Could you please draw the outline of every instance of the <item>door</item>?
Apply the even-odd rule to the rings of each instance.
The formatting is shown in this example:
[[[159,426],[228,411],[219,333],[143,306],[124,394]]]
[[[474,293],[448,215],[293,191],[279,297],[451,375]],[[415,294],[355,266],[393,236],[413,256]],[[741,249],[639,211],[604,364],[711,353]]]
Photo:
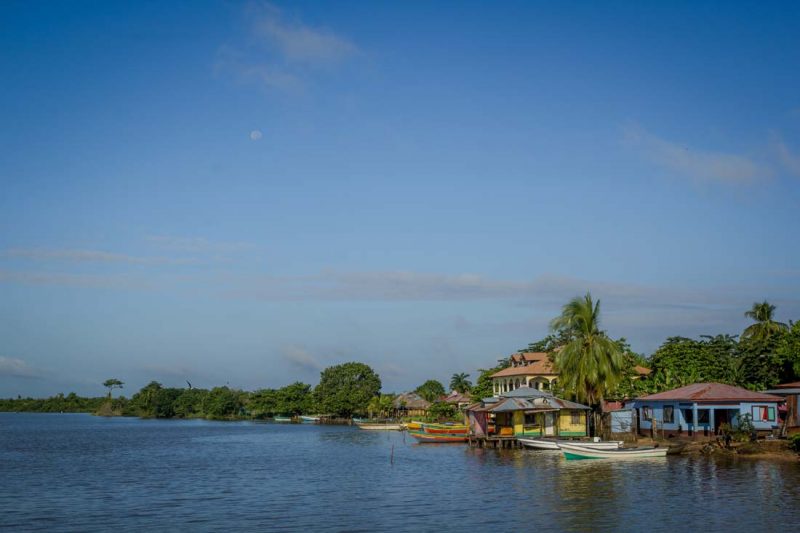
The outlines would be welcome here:
[[[554,434],[555,416],[555,412],[545,412],[544,415],[544,420],[545,424],[544,431],[545,436],[553,436]]]

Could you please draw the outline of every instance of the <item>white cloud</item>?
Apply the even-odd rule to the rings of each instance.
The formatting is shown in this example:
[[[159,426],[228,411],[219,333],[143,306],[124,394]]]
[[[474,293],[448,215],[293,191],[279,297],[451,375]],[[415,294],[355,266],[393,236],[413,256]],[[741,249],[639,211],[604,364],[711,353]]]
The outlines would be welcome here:
[[[773,138],[773,144],[781,163],[787,171],[796,176],[800,176],[800,155],[793,152],[783,140],[783,139],[776,135]]]
[[[155,286],[146,278],[120,274],[116,275],[80,274],[66,273],[36,272],[23,272],[4,270],[0,270],[0,283],[6,283],[35,286],[58,286],[100,289],[151,289]]]
[[[644,156],[651,161],[678,174],[703,182],[712,182],[724,184],[751,184],[771,177],[771,172],[769,168],[743,155],[716,151],[697,149],[686,144],[667,140],[652,134],[637,126],[627,126],[624,131],[625,140],[631,146],[641,151]]]
[[[0,356],[0,377],[42,378],[41,372],[31,367],[24,361],[20,359]]]
[[[0,252],[1,257],[42,261],[98,262],[103,263],[120,263],[149,265],[184,264],[194,262],[190,259],[158,257],[140,257],[117,253],[97,250],[65,249],[25,248],[13,248]]]
[[[316,71],[332,68],[359,54],[359,48],[348,39],[325,28],[315,28],[304,24],[298,20],[288,21],[279,9],[269,4],[256,4],[247,8],[247,16],[252,19],[250,39],[239,39],[249,43],[236,45],[224,44],[217,51],[214,67],[216,73],[230,77],[237,82],[254,84],[266,89],[292,93],[303,91],[307,79]]]
[[[177,252],[196,254],[220,254],[242,252],[248,251],[254,249],[255,245],[251,243],[238,241],[234,242],[212,241],[202,237],[179,237],[164,235],[151,235],[146,238],[146,240],[162,249]]]
[[[316,66],[336,64],[358,53],[358,48],[349,40],[326,29],[312,28],[297,22],[291,23],[283,20],[280,12],[275,9],[266,9],[255,23],[255,33],[265,44],[277,47],[286,63],[301,63]]]

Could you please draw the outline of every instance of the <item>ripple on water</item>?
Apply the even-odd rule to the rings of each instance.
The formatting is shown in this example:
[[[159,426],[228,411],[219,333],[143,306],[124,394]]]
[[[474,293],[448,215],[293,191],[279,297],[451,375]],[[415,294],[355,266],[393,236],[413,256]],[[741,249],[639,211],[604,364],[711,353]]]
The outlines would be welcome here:
[[[796,464],[677,457],[638,462],[566,461],[559,454],[524,450],[481,450],[459,445],[421,445],[399,432],[365,432],[352,427],[116,419],[80,416],[0,415],[0,529],[106,531],[114,529],[381,531],[532,530],[667,531],[702,522],[704,528],[738,531],[779,529],[800,520],[800,467]]]

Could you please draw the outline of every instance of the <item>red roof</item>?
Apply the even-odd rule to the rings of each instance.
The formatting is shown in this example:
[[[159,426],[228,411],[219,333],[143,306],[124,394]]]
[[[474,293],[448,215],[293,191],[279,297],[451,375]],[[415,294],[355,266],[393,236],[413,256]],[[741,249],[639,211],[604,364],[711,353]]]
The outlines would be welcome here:
[[[787,383],[776,385],[775,387],[776,389],[785,388],[800,388],[800,381],[795,382]]]
[[[667,391],[641,397],[637,401],[660,400],[671,400],[701,402],[736,401],[764,401],[771,402],[784,401],[781,397],[752,391],[739,387],[717,383],[697,383]]]

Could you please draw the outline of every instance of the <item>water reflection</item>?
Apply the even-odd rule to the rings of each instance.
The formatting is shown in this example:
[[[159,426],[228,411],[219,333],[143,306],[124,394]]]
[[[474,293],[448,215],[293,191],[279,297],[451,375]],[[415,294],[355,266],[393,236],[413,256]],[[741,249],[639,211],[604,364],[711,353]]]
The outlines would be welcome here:
[[[0,530],[45,529],[92,531],[116,529],[291,530],[448,531],[465,529],[507,531],[513,529],[619,531],[664,531],[687,528],[687,524],[732,531],[777,529],[800,520],[800,467],[796,464],[680,457],[625,462],[565,461],[559,453],[512,450],[472,449],[464,445],[420,445],[400,432],[369,432],[350,427],[301,425],[236,424],[195,421],[146,421],[76,417],[52,419],[0,414],[0,476]]]

